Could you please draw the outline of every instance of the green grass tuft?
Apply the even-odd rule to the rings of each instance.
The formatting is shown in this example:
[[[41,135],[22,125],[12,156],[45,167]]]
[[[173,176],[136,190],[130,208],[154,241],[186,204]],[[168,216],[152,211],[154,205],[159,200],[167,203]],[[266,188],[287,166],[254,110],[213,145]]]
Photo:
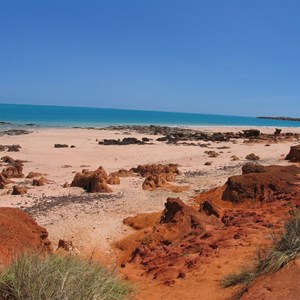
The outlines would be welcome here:
[[[50,255],[42,259],[38,254],[26,254],[18,258],[7,268],[0,271],[0,299],[9,300],[91,300],[106,300],[125,299],[125,296],[131,293],[132,289],[118,279],[115,275],[99,265],[72,257],[63,257],[55,255]]]

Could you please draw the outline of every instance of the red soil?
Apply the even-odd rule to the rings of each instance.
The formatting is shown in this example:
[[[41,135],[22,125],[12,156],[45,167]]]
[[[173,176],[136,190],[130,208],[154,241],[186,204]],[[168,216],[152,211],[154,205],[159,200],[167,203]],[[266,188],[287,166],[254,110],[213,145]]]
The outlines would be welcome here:
[[[265,276],[259,279],[252,284],[248,291],[241,299],[246,300],[281,300],[285,299],[294,300],[298,300],[300,293],[300,287],[298,279],[300,278],[300,260],[298,258],[285,268],[281,270],[276,273]]]
[[[15,257],[19,255],[25,251],[32,250],[36,251],[47,252],[51,251],[51,244],[48,238],[48,233],[46,229],[40,226],[28,215],[22,211],[18,209],[14,208],[0,208],[0,265],[6,265],[12,261]]]

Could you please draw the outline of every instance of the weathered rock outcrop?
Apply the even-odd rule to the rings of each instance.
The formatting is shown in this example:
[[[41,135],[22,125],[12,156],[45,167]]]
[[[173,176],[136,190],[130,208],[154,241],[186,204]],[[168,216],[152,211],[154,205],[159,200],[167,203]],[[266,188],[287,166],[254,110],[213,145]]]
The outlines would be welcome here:
[[[217,217],[218,218],[220,218],[220,209],[209,200],[206,200],[200,204],[199,212],[204,212],[204,213],[209,216],[213,215]]]
[[[21,147],[20,145],[0,145],[0,151],[16,152],[19,152]]]
[[[9,156],[4,156],[0,159],[5,163],[12,164],[16,161],[14,159]]]
[[[48,233],[46,229],[40,226],[28,215],[24,212],[18,209],[14,208],[0,208],[0,265],[5,265],[12,261],[12,259],[26,251],[31,251],[29,250],[44,252],[49,252],[52,250],[50,241],[48,239]]]
[[[108,176],[115,175],[119,177],[133,177],[137,175],[133,172],[132,168],[131,170],[121,169],[119,171],[110,173],[110,175]]]
[[[6,178],[23,178],[24,176],[23,172],[22,174],[23,168],[23,164],[15,161],[13,165],[9,166],[6,168],[2,170],[2,175]]]
[[[67,148],[70,146],[66,144],[56,144],[55,143],[54,148]]]
[[[121,139],[123,140],[117,139],[104,139],[103,141],[99,141],[98,144],[101,145],[142,145],[146,144],[145,141],[138,140],[137,138],[132,137],[128,137],[126,138]]]
[[[245,137],[248,138],[259,137],[260,135],[260,131],[256,129],[249,129],[247,130],[243,130],[244,134]]]
[[[291,162],[300,162],[300,145],[295,145],[297,146],[292,146],[291,145],[290,150],[288,154],[285,159],[290,161]]]
[[[1,174],[0,175],[0,189],[4,189],[6,185],[7,184],[11,182],[11,181],[6,178]]]
[[[36,177],[40,177],[44,174],[37,172],[29,172],[29,173],[26,177],[26,178],[31,179]]]
[[[32,185],[35,186],[43,186],[49,183],[50,183],[50,181],[44,177],[42,177],[38,179],[33,179]]]
[[[226,188],[221,198],[226,201],[230,201],[234,203],[240,203],[246,201],[251,201],[268,202],[283,198],[288,200],[295,190],[300,179],[297,174],[300,174],[300,168],[293,166],[273,166],[263,167],[253,166],[244,168],[244,175],[233,176],[229,178],[225,186]]]
[[[253,153],[248,154],[245,158],[248,160],[253,160],[251,161],[260,160],[260,157]]]
[[[82,173],[77,173],[74,178],[71,184],[71,187],[81,187],[85,190],[90,193],[97,193],[95,192],[107,193],[112,192],[112,190],[107,184],[108,175],[101,165],[97,170],[93,171],[83,170]]]
[[[146,177],[150,175],[160,175],[164,174],[163,176],[165,177],[167,181],[173,181],[175,180],[175,176],[180,174],[180,172],[177,164],[169,164],[165,165],[159,164],[150,164],[148,165],[140,165],[136,168],[132,168],[133,172],[137,173],[143,177]]]
[[[252,163],[247,163],[242,166],[242,173],[243,175],[251,173],[265,173],[266,171],[265,167],[261,165]]]
[[[120,178],[116,175],[110,175],[107,180],[107,183],[111,185],[116,185],[120,184]]]
[[[173,279],[184,277],[186,272],[193,267],[204,252],[204,248],[214,251],[215,245],[208,246],[207,236],[212,228],[221,226],[220,220],[213,215],[209,216],[185,204],[178,198],[168,198],[159,222],[153,228],[142,240],[138,246],[133,252],[129,261],[136,263],[143,267],[146,273],[156,279],[162,280],[166,284],[172,284]],[[189,258],[190,254],[194,259]]]
[[[27,193],[27,188],[24,186],[18,185],[17,185],[13,186],[12,196],[13,195],[23,195]]]
[[[282,129],[275,128],[274,136],[275,135],[280,135],[282,130]]]
[[[174,164],[163,165],[161,164],[153,164],[149,165],[140,165],[136,168],[132,168],[133,173],[137,173],[141,176],[146,178],[142,186],[143,190],[155,190],[156,188],[160,188],[166,186],[167,182],[172,182],[176,180],[176,176],[180,174],[180,172],[178,169],[178,165]]]
[[[68,241],[61,239],[60,239],[58,243],[58,246],[56,252],[58,253],[63,252],[67,252],[69,255],[76,256],[80,254],[80,251],[76,248],[74,246],[72,241]]]
[[[147,176],[143,183],[142,188],[145,190],[154,190],[158,188],[162,188],[162,187],[166,186],[167,182],[167,181],[164,176],[165,175],[159,174],[157,175],[151,175]]]
[[[238,139],[243,139],[247,142],[275,141],[293,140],[297,140],[300,134],[296,133],[290,133],[292,132],[278,134],[278,130],[275,134],[265,134],[260,132],[259,130],[253,129],[244,130],[243,132],[216,132],[210,133],[197,130],[182,128],[178,127],[158,126],[154,125],[146,126],[135,126],[126,125],[124,126],[112,126],[104,128],[110,130],[120,130],[125,132],[130,131],[134,131],[142,134],[157,135],[161,135],[155,140],[168,143],[169,144],[186,144],[196,146],[202,146],[197,143],[186,143],[189,141],[193,142],[198,141],[212,142],[227,141],[234,141]]]

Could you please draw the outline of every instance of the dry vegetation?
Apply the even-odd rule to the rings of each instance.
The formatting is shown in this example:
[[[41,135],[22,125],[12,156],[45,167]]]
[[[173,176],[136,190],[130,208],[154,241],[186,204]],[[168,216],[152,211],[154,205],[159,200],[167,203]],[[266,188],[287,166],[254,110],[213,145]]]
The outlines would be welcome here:
[[[127,285],[123,283],[112,273],[100,266],[93,263],[84,261],[77,258],[67,257],[52,255],[42,258],[37,254],[26,254],[15,260],[13,264],[0,272],[0,299],[9,300],[39,300],[43,299],[52,300],[72,299],[77,300],[83,299],[92,300],[96,300],[124,299],[125,295],[132,293],[132,289]]]

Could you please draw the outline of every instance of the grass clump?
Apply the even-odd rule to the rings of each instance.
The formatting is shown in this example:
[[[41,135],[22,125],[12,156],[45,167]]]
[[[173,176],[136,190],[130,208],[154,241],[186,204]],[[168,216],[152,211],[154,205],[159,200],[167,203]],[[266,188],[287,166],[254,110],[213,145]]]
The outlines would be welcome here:
[[[11,300],[93,300],[102,300],[123,299],[132,292],[130,288],[119,280],[116,276],[99,265],[72,257],[63,257],[55,255],[50,255],[42,259],[38,254],[26,254],[18,258],[7,268],[0,271],[0,299]]]
[[[247,289],[252,282],[258,277],[266,274],[275,272],[286,266],[289,262],[300,256],[300,214],[298,213],[295,217],[288,221],[285,226],[285,231],[282,235],[279,240],[274,239],[274,243],[272,249],[267,254],[263,256],[259,254],[253,268],[248,270],[246,269],[242,270],[240,273],[227,275],[222,282],[223,287],[229,287],[238,285],[242,285],[242,289],[234,297],[234,299],[239,299]]]

